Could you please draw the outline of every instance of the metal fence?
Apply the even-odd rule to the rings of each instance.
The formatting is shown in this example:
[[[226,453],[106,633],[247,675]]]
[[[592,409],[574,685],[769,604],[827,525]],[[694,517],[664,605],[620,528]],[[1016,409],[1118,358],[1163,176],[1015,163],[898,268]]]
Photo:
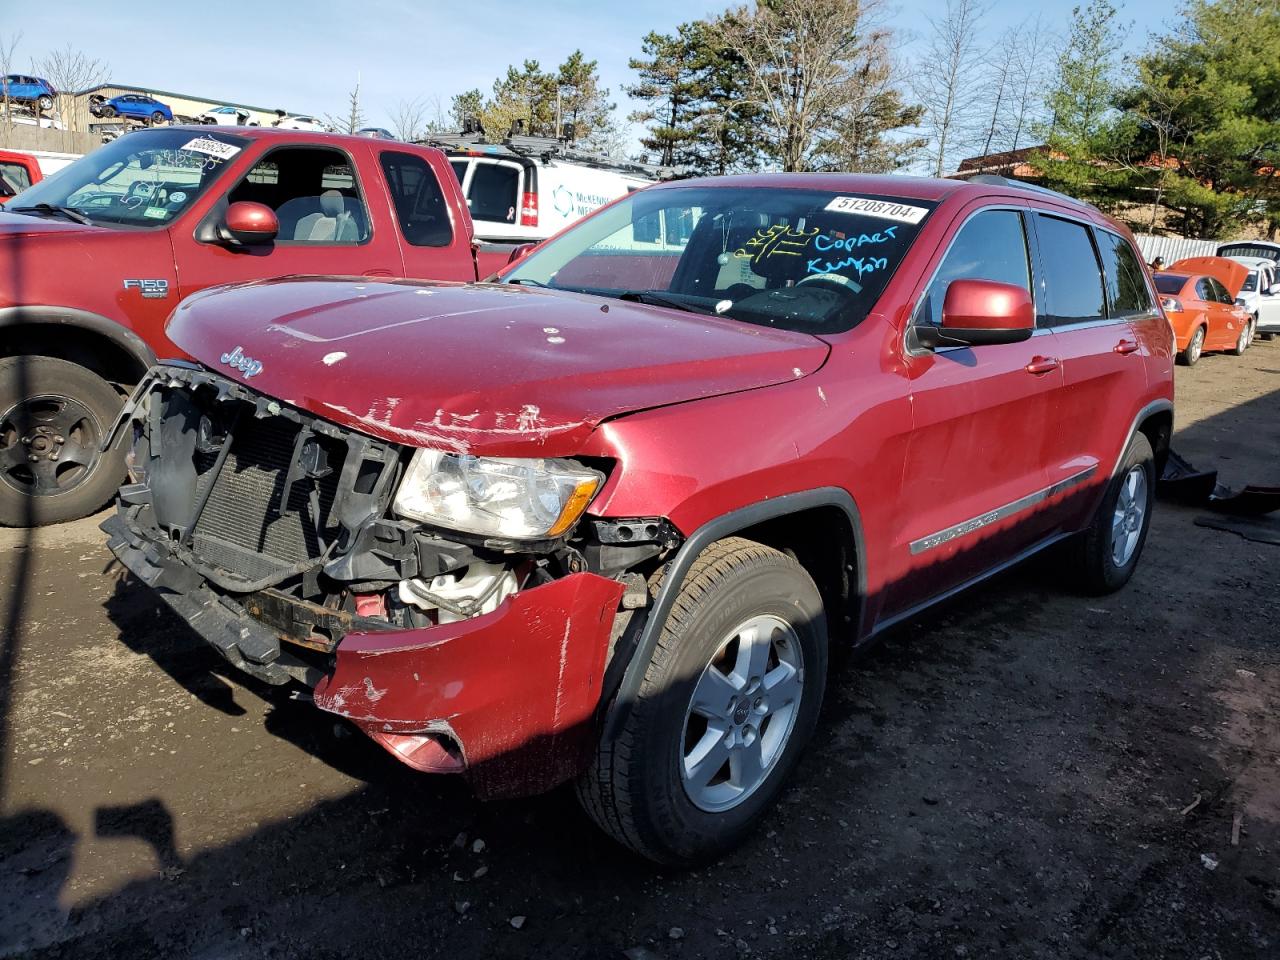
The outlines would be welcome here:
[[[1215,255],[1219,241],[1191,239],[1174,237],[1162,237],[1139,233],[1135,235],[1141,254],[1148,263],[1152,262],[1157,256],[1162,257],[1167,265],[1184,258]]]

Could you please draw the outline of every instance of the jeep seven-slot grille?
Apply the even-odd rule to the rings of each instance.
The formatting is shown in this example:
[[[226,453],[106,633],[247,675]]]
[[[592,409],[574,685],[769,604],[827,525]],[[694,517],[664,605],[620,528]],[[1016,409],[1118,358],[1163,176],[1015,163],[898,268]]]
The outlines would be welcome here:
[[[318,479],[297,478],[284,505],[281,501],[300,426],[287,419],[242,417],[235,428],[229,452],[192,533],[192,548],[204,561],[252,580],[278,575],[281,571],[322,555],[325,547],[338,533],[330,517],[342,466],[340,454],[329,461],[333,471]]]

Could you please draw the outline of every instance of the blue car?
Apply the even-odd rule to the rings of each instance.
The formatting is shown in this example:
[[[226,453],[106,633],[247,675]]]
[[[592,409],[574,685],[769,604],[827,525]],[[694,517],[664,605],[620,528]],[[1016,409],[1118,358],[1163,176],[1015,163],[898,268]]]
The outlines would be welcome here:
[[[105,101],[98,107],[98,115],[109,118],[116,116],[135,119],[149,120],[153,122],[168,121],[173,122],[173,113],[169,106],[148,96],[141,94],[124,94]]]
[[[36,104],[42,112],[52,109],[58,91],[45,79],[28,75],[9,74],[0,81],[0,97],[7,93],[9,100],[14,102]]]

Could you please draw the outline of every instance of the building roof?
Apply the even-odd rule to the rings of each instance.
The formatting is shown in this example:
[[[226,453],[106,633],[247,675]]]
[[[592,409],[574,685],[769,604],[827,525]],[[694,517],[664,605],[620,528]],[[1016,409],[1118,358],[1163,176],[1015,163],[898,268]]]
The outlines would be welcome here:
[[[73,92],[73,96],[84,96],[107,90],[116,90],[146,94],[161,97],[170,97],[218,105],[233,106],[264,113],[273,113],[282,112],[275,108],[269,108],[226,100],[135,85],[108,82]],[[288,116],[293,114],[285,110]]]

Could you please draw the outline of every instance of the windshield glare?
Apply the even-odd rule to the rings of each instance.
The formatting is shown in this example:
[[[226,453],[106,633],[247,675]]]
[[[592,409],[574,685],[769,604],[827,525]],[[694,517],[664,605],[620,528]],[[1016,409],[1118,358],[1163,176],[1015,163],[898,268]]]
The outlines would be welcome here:
[[[72,208],[97,223],[136,227],[160,227],[170,222],[191,205],[249,141],[244,138],[213,132],[172,129],[133,132],[107,144],[17,195],[6,206],[5,210],[21,212],[21,208],[42,205]]]
[[[849,330],[868,315],[935,203],[920,200],[804,189],[689,186],[640,191],[578,224],[528,257],[503,280],[509,283],[526,283],[591,294],[642,300],[645,294],[699,312],[715,313],[747,322],[812,333],[829,333]]]

